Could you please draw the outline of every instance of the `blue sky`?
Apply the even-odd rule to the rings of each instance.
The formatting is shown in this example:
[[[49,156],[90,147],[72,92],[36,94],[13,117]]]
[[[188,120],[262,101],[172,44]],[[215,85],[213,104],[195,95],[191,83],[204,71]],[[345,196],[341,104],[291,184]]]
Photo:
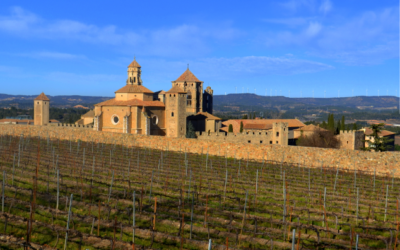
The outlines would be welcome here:
[[[172,81],[185,71],[188,63],[191,71],[217,94],[249,92],[261,95],[282,95],[291,97],[312,96],[316,97],[366,95],[391,95],[399,94],[399,1],[351,0],[344,1],[324,0],[293,0],[236,2],[232,1],[60,1],[21,1],[1,0],[0,5],[0,93],[35,95],[43,91],[50,95],[73,95],[113,96],[113,92],[125,85],[127,65],[136,57],[142,68],[143,85],[154,91],[170,89]]]

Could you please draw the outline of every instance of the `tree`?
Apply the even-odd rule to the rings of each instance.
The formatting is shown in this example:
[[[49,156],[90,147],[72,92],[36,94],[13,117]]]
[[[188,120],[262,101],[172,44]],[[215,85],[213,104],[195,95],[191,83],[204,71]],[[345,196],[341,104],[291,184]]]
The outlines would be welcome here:
[[[383,123],[379,123],[381,124],[372,124],[370,127],[371,131],[372,129],[372,133],[370,136],[371,140],[364,140],[366,141],[363,141],[368,143],[368,147],[361,148],[364,150],[369,151],[382,152],[392,148],[392,146],[387,144],[393,142],[393,140],[383,136],[380,136],[381,133],[385,124]]]
[[[339,139],[335,136],[333,132],[328,130],[327,131],[316,128],[312,134],[308,136],[301,135],[297,142],[298,147],[299,146],[311,147],[328,148],[339,148],[340,144],[340,143]]]
[[[340,130],[344,131],[345,129],[345,118],[343,115],[342,117]]]
[[[228,132],[233,132],[233,128],[232,124],[229,124]]]
[[[240,127],[240,133],[244,132],[243,131],[243,122],[241,120]]]
[[[324,120],[322,124],[321,123],[321,128],[327,129],[327,124]]]
[[[327,129],[331,131],[332,132],[334,132],[335,129],[334,118],[333,114],[329,114],[328,119]]]
[[[335,132],[336,135],[340,133],[341,125],[340,119],[339,121],[338,119],[337,126]]]
[[[244,114],[242,119],[248,119],[248,118],[247,114]]]
[[[186,138],[196,138],[195,130],[193,125],[191,121],[189,121],[188,124],[187,129]]]
[[[358,128],[356,123],[354,123],[353,126],[352,130],[353,129],[354,130],[358,130]]]

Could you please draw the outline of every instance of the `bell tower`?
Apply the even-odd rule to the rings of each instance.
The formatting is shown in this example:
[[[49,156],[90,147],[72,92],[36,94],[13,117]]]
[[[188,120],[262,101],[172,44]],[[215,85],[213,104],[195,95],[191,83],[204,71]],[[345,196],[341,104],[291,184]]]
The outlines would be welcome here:
[[[127,70],[128,76],[126,83],[128,85],[142,85],[141,74],[141,67],[138,63],[135,58],[134,59],[130,65],[128,67],[128,72]]]
[[[48,97],[42,92],[39,96],[34,99],[34,125],[47,125],[49,122],[49,111],[50,101]]]

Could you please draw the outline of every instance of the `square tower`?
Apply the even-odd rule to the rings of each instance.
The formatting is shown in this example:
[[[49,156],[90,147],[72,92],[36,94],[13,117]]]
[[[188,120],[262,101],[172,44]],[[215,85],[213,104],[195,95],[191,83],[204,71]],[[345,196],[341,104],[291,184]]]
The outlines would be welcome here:
[[[186,92],[178,86],[173,86],[169,91],[165,93],[165,112],[167,133],[167,137],[177,137],[181,138],[185,137],[186,133]]]
[[[179,78],[172,82],[172,87],[177,86],[187,94],[186,97],[185,107],[186,107],[187,116],[191,115],[195,115],[199,112],[203,111],[203,81],[200,81],[188,68]]]
[[[42,92],[39,96],[34,99],[34,125],[47,125],[49,122],[49,111],[50,101],[48,97]]]
[[[273,125],[272,129],[273,133],[273,144],[286,145],[288,145],[288,123],[284,122],[274,122]]]

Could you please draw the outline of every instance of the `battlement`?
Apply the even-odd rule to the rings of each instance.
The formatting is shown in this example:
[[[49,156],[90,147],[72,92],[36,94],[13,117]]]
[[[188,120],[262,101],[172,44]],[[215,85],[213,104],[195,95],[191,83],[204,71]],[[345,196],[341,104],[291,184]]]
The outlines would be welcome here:
[[[93,129],[94,126],[92,125],[79,125],[75,124],[59,123],[50,123],[46,126],[59,127],[65,127],[76,128],[89,129]]]
[[[345,131],[347,130],[342,130],[341,129],[340,134],[352,134],[350,135],[357,134],[364,134],[364,131],[357,130],[353,130]]]

